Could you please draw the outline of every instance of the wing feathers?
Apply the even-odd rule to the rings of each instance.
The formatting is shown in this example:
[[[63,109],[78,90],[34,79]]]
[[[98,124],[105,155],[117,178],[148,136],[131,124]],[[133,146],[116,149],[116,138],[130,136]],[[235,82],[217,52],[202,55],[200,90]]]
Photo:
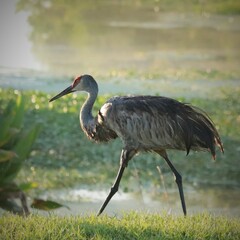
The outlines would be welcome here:
[[[181,103],[173,99],[164,97],[148,96],[136,96],[134,97],[117,97],[110,100],[112,104],[112,119],[114,122],[113,127],[118,128],[118,131],[122,138],[127,137],[132,139],[132,141],[138,141],[142,144],[146,143],[146,146],[150,147],[149,145],[162,147],[179,149],[183,150],[183,147],[188,154],[191,149],[200,150],[209,149],[214,158],[215,154],[215,145],[218,145],[223,152],[223,147],[218,133],[212,121],[205,112],[188,104]]]

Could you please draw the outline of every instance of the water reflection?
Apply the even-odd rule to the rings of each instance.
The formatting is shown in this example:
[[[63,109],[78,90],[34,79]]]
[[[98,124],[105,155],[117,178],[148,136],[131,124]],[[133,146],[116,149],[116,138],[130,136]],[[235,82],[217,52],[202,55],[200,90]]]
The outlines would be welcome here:
[[[0,50],[1,53],[0,58],[0,66],[7,66],[13,68],[20,68],[41,69],[40,65],[37,61],[33,55],[31,51],[31,42],[29,42],[28,36],[31,30],[29,24],[27,23],[28,13],[24,11],[20,12],[16,14],[15,6],[16,0],[1,0],[0,5],[0,27],[1,31]]]
[[[105,211],[108,215],[112,216],[121,214],[124,211],[129,211],[133,210],[142,212],[161,213],[164,211],[174,215],[181,215],[182,213],[181,205],[178,191],[176,190],[167,191],[167,198],[165,192],[152,193],[147,191],[147,189],[142,189],[142,192],[126,193],[120,192],[116,194],[108,205]],[[189,215],[197,213],[208,212],[217,215],[224,215],[230,217],[240,217],[240,207],[239,203],[240,193],[239,189],[229,188],[210,187],[194,188],[186,185],[185,190],[186,203]],[[56,214],[63,215],[81,215],[96,214],[98,210],[108,194],[107,190],[102,191],[92,190],[85,188],[75,188],[77,189],[54,190],[45,192],[41,197],[51,199],[55,199],[63,203],[71,208],[70,211],[64,208],[57,210]]]
[[[60,1],[32,1],[20,0],[17,5],[19,10],[29,11],[29,22],[32,28],[30,39],[33,45],[33,52],[40,62],[53,71],[60,73],[67,73],[76,74],[80,71],[87,72],[100,72],[105,73],[113,69],[132,69],[139,72],[150,71],[160,72],[169,69],[201,69],[206,70],[207,65],[219,70],[237,70],[239,63],[239,52],[240,28],[238,23],[240,19],[238,15],[222,15],[206,14],[200,11],[196,14],[175,11],[170,13],[161,11],[161,3],[147,4],[141,1],[128,2],[124,1],[75,1],[70,4],[65,4]]]

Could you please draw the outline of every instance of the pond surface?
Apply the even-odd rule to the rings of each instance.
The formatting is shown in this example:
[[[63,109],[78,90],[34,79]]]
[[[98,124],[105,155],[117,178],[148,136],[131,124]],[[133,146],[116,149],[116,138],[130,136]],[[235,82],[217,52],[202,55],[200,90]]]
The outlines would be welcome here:
[[[218,98],[223,96],[223,89],[227,89],[230,91],[240,87],[240,80],[233,79],[213,80],[205,80],[201,79],[197,80],[188,80],[182,79],[180,80],[176,78],[168,79],[161,78],[153,79],[139,79],[135,77],[128,78],[112,76],[108,78],[104,77],[99,77],[98,81],[99,87],[99,94],[108,94],[113,95],[118,94],[122,95],[135,94],[142,94],[144,95],[155,94],[172,97],[180,97],[191,98],[195,97],[204,98]],[[54,94],[61,91],[70,85],[73,79],[69,77],[56,76],[46,73],[29,70],[23,70],[0,67],[0,87],[5,88],[13,88],[19,90],[35,90]]]
[[[183,215],[178,191],[173,189],[169,189],[165,192],[161,191],[157,193],[148,192],[146,189],[141,189],[141,192],[129,193],[117,192],[103,212],[111,216],[120,215],[125,211],[136,211],[154,213],[159,213],[166,212],[175,215]],[[223,215],[229,217],[240,217],[240,208],[239,201],[240,193],[239,189],[229,188],[212,187],[194,188],[190,186],[185,186],[185,197],[188,214],[190,215],[198,213],[208,212],[217,215]],[[97,214],[98,211],[101,205],[104,201],[108,193],[106,190],[98,191],[100,190],[89,190],[85,186],[85,188],[66,189],[47,191],[40,196],[44,199],[54,199],[71,208],[69,209],[63,208],[56,210],[56,214],[61,215],[80,215]]]
[[[12,66],[24,68],[34,68],[50,71],[55,74],[69,74],[73,76],[87,72],[92,74],[125,71],[142,73],[147,72],[168,76],[173,73],[179,77],[185,71],[198,71],[209,72],[213,71],[230,72],[238,71],[240,59],[239,43],[240,39],[240,16],[236,14],[221,15],[205,12],[206,6],[196,6],[200,11],[187,11],[179,10],[168,12],[160,10],[164,3],[157,1],[150,3],[122,1],[77,1],[71,4],[63,4],[57,1],[45,1],[41,4],[34,4],[30,1],[11,1],[3,0],[1,13],[2,35],[0,65],[5,66]],[[16,14],[14,2],[20,11]],[[18,38],[14,37],[17,32]]]

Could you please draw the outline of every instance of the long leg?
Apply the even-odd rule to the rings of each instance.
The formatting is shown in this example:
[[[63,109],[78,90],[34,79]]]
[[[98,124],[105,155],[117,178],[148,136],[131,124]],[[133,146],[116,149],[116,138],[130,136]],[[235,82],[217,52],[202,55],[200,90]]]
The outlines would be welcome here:
[[[118,190],[121,179],[124,171],[127,166],[129,160],[134,156],[135,152],[136,151],[123,149],[121,155],[120,161],[120,165],[117,176],[112,187],[111,188],[109,193],[106,199],[100,209],[97,215],[98,216],[103,212],[108,203],[114,195]]]
[[[155,151],[163,157],[171,169],[175,177],[175,180],[177,184],[179,191],[181,201],[183,212],[185,216],[187,215],[186,206],[185,202],[183,189],[182,182],[182,178],[181,176],[175,168],[169,159],[167,154],[166,151]]]

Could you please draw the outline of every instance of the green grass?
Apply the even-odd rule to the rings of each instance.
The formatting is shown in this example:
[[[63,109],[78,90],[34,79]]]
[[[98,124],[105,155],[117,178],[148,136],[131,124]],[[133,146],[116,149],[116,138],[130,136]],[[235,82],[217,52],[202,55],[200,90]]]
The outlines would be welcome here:
[[[19,174],[18,179],[18,183],[31,182],[36,182],[38,185],[38,190],[49,188],[56,188],[69,187],[86,184],[94,186],[98,183],[102,188],[104,184],[110,185],[115,177],[118,167],[122,143],[118,140],[105,144],[96,144],[91,142],[85,137],[80,129],[78,115],[79,109],[85,98],[85,95],[72,95],[61,99],[53,103],[49,103],[50,95],[42,93],[25,91],[23,93],[28,99],[25,127],[33,122],[42,124],[42,131],[34,146],[32,153],[25,166]],[[183,174],[184,183],[209,184],[231,186],[239,186],[239,181],[240,169],[235,166],[238,166],[240,138],[240,110],[239,97],[240,91],[237,87],[233,92],[223,91],[223,98],[219,99],[191,99],[191,103],[204,109],[209,114],[216,124],[222,138],[225,149],[225,154],[223,155],[218,152],[218,159],[214,165],[209,153],[192,153],[187,158],[185,152],[173,151],[168,152],[177,169]],[[156,165],[160,165],[167,184],[175,185],[168,167],[160,157],[155,154],[141,154],[134,158],[134,164],[130,163],[122,182],[121,186],[124,191],[130,191],[128,182],[131,177],[136,176],[136,171],[138,171],[142,184],[153,187],[159,184],[159,175],[156,169]],[[1,90],[1,106],[4,106],[9,98],[14,98],[15,95],[13,90]],[[95,113],[104,102],[109,96],[98,97],[95,108]],[[180,101],[186,101],[183,97]]]
[[[125,239],[139,239],[188,239],[212,239],[216,240],[225,239],[240,239],[240,222],[236,219],[229,219],[222,217],[217,217],[207,214],[184,217],[168,216],[170,215],[145,214],[132,212],[129,214],[124,214],[119,218],[112,218],[105,216],[97,217],[93,216],[83,217],[59,217],[52,215],[47,217],[35,215],[24,218],[7,214],[0,218],[0,239],[8,240],[47,239],[55,240],[74,239]]]
[[[205,12],[221,14],[239,14],[240,10],[240,5],[238,1],[230,0],[213,0],[209,1],[205,0],[201,1],[186,0],[182,1],[170,0],[163,0],[151,1],[141,0],[142,4],[145,4],[153,7],[154,6],[159,6],[161,11],[170,12],[187,12],[200,13]]]

